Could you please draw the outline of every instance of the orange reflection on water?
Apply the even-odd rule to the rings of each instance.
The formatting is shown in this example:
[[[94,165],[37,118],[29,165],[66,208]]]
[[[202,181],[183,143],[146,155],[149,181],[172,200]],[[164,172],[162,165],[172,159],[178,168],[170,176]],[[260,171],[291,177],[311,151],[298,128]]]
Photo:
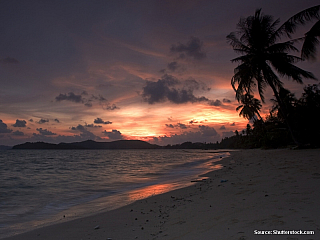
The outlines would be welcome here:
[[[160,194],[177,189],[177,184],[171,183],[167,183],[163,184],[160,184],[148,186],[147,187],[136,190],[131,191],[128,195],[130,200],[135,201],[140,199],[144,199],[152,196]]]

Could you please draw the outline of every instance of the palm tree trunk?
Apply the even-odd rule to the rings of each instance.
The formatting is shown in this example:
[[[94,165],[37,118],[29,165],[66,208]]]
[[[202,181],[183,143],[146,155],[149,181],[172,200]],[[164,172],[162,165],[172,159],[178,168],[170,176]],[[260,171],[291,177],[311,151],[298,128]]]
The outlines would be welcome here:
[[[274,85],[270,80],[269,82],[268,82],[273,91],[278,103],[280,107],[279,110],[284,119],[285,123],[286,124],[292,138],[296,145],[299,147],[302,145],[295,135],[292,128],[288,118],[287,115],[287,110],[285,106],[285,105],[282,100],[279,96],[279,94]]]

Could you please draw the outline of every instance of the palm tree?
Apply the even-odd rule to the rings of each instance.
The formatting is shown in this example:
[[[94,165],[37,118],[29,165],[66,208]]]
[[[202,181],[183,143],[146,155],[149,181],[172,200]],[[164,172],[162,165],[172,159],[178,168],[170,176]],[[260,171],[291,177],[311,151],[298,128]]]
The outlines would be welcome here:
[[[304,70],[294,65],[296,63],[303,60],[303,58],[288,54],[292,51],[298,52],[298,50],[294,45],[295,41],[291,40],[283,42],[279,42],[284,33],[291,34],[283,25],[278,28],[280,20],[278,19],[274,21],[272,16],[262,14],[261,9],[257,9],[254,16],[250,16],[246,18],[241,18],[237,26],[238,31],[230,33],[227,38],[230,44],[237,53],[242,55],[230,61],[240,63],[234,70],[234,75],[231,80],[232,86],[236,93],[236,99],[241,102],[241,96],[248,94],[252,94],[256,88],[263,103],[265,87],[270,86],[273,91],[275,97],[280,106],[280,111],[283,116],[287,116],[285,108],[281,98],[279,96],[279,89],[284,85],[279,77],[287,77],[299,83],[303,83],[302,78],[315,79],[314,75],[310,72]],[[297,145],[301,145],[294,135],[288,120],[285,118],[286,123],[294,141]]]
[[[290,115],[292,115],[294,111],[295,106],[298,100],[295,98],[294,94],[289,91],[289,90],[284,88],[280,88],[279,91],[279,96],[282,101],[285,108],[285,112],[287,113],[287,118],[290,118]],[[278,101],[275,99],[271,99],[271,100],[273,103],[272,110],[271,108],[271,113],[275,113],[275,112],[279,113],[277,115],[278,119],[279,119],[283,120],[284,118],[279,111],[280,108],[279,105]]]
[[[258,99],[254,98],[252,94],[247,93],[247,94],[241,96],[240,101],[242,104],[236,108],[236,111],[238,111],[241,109],[239,116],[243,116],[243,117],[248,119],[249,120],[254,119],[256,116],[257,115],[261,121],[262,119],[262,118],[259,113],[260,110],[262,106],[260,101]]]

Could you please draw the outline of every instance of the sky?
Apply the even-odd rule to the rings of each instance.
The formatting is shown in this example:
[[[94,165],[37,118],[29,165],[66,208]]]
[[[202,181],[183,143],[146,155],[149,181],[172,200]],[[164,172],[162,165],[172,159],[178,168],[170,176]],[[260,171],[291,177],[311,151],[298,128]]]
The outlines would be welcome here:
[[[249,123],[234,110],[239,104],[235,99],[235,93],[230,84],[234,68],[238,66],[230,60],[238,56],[227,42],[225,37],[231,32],[236,31],[236,25],[241,17],[253,15],[256,9],[261,8],[263,13],[279,18],[281,23],[300,11],[318,4],[316,0],[179,0],[118,1],[76,0],[63,1],[57,0],[11,0],[0,2],[0,85],[0,144],[10,146],[26,142],[44,141],[53,143],[82,141],[90,139],[98,141],[130,140],[137,139],[161,145],[182,143],[186,141],[199,142],[216,142],[227,136],[232,136],[235,130],[241,131]],[[302,86],[287,79],[283,79],[284,85],[299,97],[305,84],[317,83],[312,80],[306,80]],[[313,73],[316,77],[320,79],[320,66],[318,61],[300,63],[298,66]],[[263,106],[261,115],[265,116],[271,106],[272,93],[269,88],[265,94],[266,102]],[[304,26],[300,33],[304,33],[308,26]]]

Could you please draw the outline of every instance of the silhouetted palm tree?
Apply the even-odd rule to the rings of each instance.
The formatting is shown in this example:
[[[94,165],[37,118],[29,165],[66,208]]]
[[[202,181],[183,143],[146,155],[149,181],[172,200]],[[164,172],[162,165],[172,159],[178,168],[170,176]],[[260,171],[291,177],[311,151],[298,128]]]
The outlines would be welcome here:
[[[239,116],[243,116],[243,117],[248,119],[249,120],[254,119],[256,115],[262,120],[262,118],[259,113],[260,110],[262,106],[261,102],[257,99],[253,97],[254,96],[248,93],[246,94],[241,96],[240,101],[242,104],[236,108],[236,111],[238,111],[241,109]]]
[[[285,108],[285,113],[286,111],[287,115],[286,117],[289,118],[291,113],[291,116],[295,110],[294,109],[296,104],[298,100],[295,98],[294,94],[289,91],[289,90],[284,88],[280,88],[279,91],[279,96],[282,101]],[[280,107],[278,101],[275,99],[271,99],[271,100],[273,103],[272,110],[271,108],[271,113],[278,113],[277,115],[278,119],[283,120],[284,120],[285,117],[280,114],[279,113],[279,109]]]
[[[238,31],[228,34],[227,39],[230,44],[237,53],[241,54],[241,56],[230,61],[237,62],[240,64],[235,68],[231,82],[232,86],[236,92],[236,97],[239,102],[244,94],[252,94],[256,87],[263,103],[265,87],[270,86],[280,106],[280,110],[283,116],[287,116],[284,104],[279,96],[279,89],[284,85],[279,77],[288,77],[299,83],[303,83],[302,78],[316,79],[313,74],[294,65],[295,63],[303,60],[302,58],[288,54],[292,51],[299,51],[294,45],[294,41],[278,42],[284,33],[290,34],[286,27],[276,28],[279,24],[279,19],[273,21],[273,17],[269,15],[265,15],[261,13],[261,9],[257,9],[254,16],[250,16],[246,18],[241,18],[237,26]],[[292,136],[296,144],[301,145],[294,135],[289,123],[286,118],[285,121]],[[278,76],[275,71],[280,75]]]

